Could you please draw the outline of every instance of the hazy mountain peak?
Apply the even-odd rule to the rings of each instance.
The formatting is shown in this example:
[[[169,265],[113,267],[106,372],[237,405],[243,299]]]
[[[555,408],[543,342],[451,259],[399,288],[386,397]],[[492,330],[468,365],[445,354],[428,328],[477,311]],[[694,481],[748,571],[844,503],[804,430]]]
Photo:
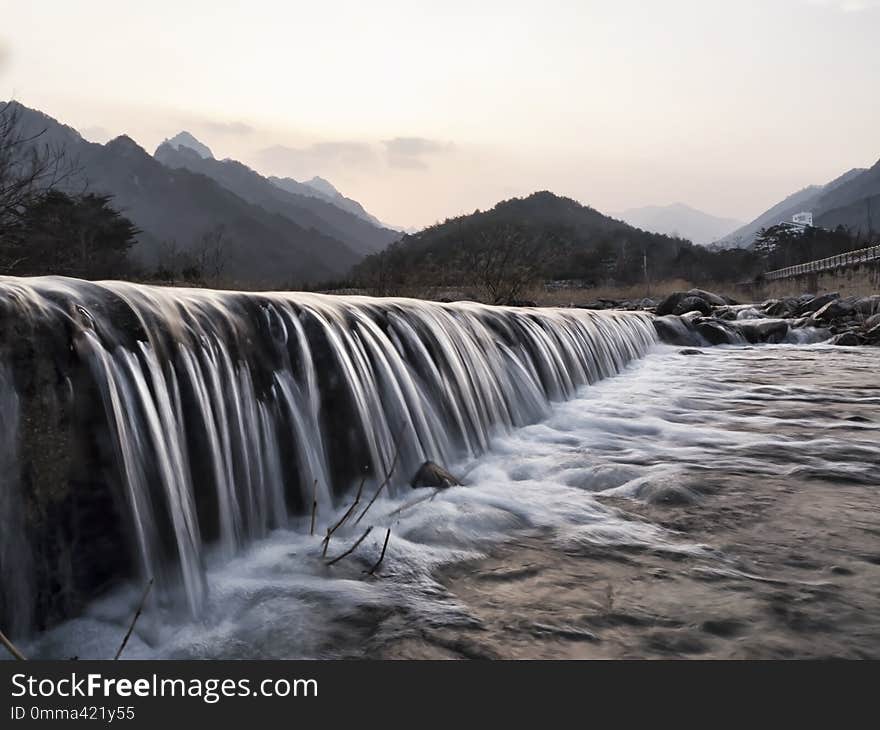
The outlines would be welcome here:
[[[182,131],[170,139],[166,139],[164,143],[169,145],[178,150],[182,147],[184,147],[195,152],[203,159],[215,159],[209,147],[208,147],[197,139],[190,133],[186,131]]]
[[[332,198],[341,195],[337,189],[327,180],[318,176],[314,176],[312,179],[303,182],[303,184],[308,186],[319,192]]]
[[[675,202],[668,205],[651,205],[627,210],[614,216],[632,225],[647,231],[686,238],[692,242],[705,245],[714,242],[741,225],[741,222],[733,219],[714,216],[681,202]]]

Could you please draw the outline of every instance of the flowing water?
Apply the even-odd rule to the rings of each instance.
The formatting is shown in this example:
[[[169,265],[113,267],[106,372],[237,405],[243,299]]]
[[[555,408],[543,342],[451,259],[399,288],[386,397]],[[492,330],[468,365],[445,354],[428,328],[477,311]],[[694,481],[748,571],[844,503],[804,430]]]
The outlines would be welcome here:
[[[173,658],[416,657],[457,656],[707,656],[878,655],[880,595],[880,399],[874,350],[809,346],[718,347],[688,357],[655,342],[645,315],[553,310],[537,311],[301,295],[232,295],[52,281],[24,282],[2,282],[19,311],[37,319],[59,311],[99,401],[109,445],[108,480],[118,492],[134,560],[131,574],[83,605],[76,616],[22,640],[27,652],[38,657],[111,657],[151,575],[158,582],[125,656]],[[424,459],[438,460],[466,484],[439,492],[406,485]],[[392,479],[359,524],[352,518],[331,537],[325,553],[320,536],[344,514],[365,477],[358,515],[389,471]],[[7,417],[19,419],[18,386],[2,371]],[[351,555],[330,566],[369,526],[371,530]],[[24,548],[13,540],[0,541],[1,556]],[[317,501],[315,535],[311,535],[311,499]],[[20,460],[9,444],[0,457]]]

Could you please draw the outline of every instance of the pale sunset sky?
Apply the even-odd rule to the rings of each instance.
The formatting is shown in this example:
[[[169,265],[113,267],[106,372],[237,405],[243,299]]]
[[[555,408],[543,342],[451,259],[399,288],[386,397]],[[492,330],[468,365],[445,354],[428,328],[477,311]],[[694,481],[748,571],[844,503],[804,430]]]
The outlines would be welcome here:
[[[305,179],[320,174],[387,223],[415,228],[541,188],[568,195],[604,211],[680,201],[717,215],[747,220],[806,184],[826,182],[852,167],[870,166],[880,157],[880,0],[682,0],[635,2],[628,0],[426,1],[164,0],[133,2],[118,0],[0,0],[0,96],[40,109],[100,143],[125,132],[151,153],[162,140],[185,128],[209,146],[218,158],[237,158],[263,173]]]

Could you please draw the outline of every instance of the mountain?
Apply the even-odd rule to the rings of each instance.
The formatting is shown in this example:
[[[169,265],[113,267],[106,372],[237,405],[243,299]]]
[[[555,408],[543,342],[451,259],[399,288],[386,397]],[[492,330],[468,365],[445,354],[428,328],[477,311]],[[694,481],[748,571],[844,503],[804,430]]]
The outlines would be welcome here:
[[[172,138],[165,140],[164,144],[168,145],[174,149],[178,150],[183,147],[193,151],[200,157],[204,159],[214,159],[213,154],[209,148],[198,140],[190,133],[186,131],[182,131]]]
[[[382,223],[379,219],[367,212],[359,202],[344,196],[328,181],[318,176],[304,182],[299,182],[291,178],[280,178],[272,176],[267,179],[277,186],[289,192],[304,196],[318,198],[330,203],[378,227],[397,230],[392,227]]]
[[[733,219],[716,217],[681,203],[676,203],[665,206],[649,206],[630,209],[614,216],[638,228],[652,232],[682,237],[698,244],[706,245],[716,241],[740,226],[742,223]]]
[[[849,174],[843,179],[839,179],[834,186],[824,191],[814,210],[814,223],[819,226],[831,229],[841,226],[848,228],[851,232],[863,235],[876,234],[880,229],[880,160],[870,168],[862,171],[851,171],[859,174]]]
[[[185,169],[207,176],[248,202],[260,206],[269,212],[284,216],[304,228],[316,230],[343,242],[357,254],[366,255],[380,250],[399,237],[399,232],[378,226],[320,197],[281,187],[240,162],[233,160],[217,160],[212,157],[205,157],[187,145],[181,144],[175,147],[167,141],[157,147],[154,157],[165,166],[174,169]]]
[[[490,210],[457,217],[403,237],[382,252],[368,257],[353,269],[352,278],[360,284],[385,291],[402,291],[410,287],[436,287],[460,284],[468,281],[491,260],[493,265],[509,270],[520,268],[538,270],[544,279],[580,279],[587,283],[612,280],[621,283],[644,282],[646,264],[652,278],[664,277],[689,256],[710,256],[709,252],[684,240],[641,230],[571,199],[542,190],[524,198],[515,198],[500,202]]]
[[[117,137],[104,145],[87,142],[76,131],[44,114],[15,103],[23,130],[27,135],[41,134],[37,142],[64,148],[69,158],[77,162],[78,174],[66,184],[73,190],[79,191],[86,187],[92,192],[113,195],[112,204],[141,230],[132,254],[147,270],[158,265],[164,245],[171,240],[182,250],[191,249],[201,236],[219,226],[225,227],[227,264],[225,275],[246,287],[272,287],[336,278],[363,257],[341,240],[312,226],[302,225],[279,213],[249,202],[209,177],[184,168],[166,167],[126,136]],[[197,152],[182,144],[177,150],[203,160]]]
[[[868,171],[861,168],[854,168],[835,179],[823,185],[811,185],[789,196],[766,211],[752,221],[721,239],[720,243],[730,247],[747,247],[753,242],[758,232],[763,228],[768,228],[783,222],[791,221],[793,215],[803,211],[813,211],[815,225],[828,226],[820,221],[821,213],[828,210],[826,201],[833,204],[836,199],[843,204],[852,197],[853,193],[849,185]],[[839,188],[849,192],[841,196],[834,194]]]

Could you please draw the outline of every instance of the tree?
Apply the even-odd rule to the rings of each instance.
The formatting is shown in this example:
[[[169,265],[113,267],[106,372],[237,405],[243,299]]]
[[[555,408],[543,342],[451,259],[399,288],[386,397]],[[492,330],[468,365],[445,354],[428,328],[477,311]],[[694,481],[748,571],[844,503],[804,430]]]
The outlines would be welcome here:
[[[21,107],[14,102],[0,102],[0,237],[2,237],[34,199],[58,187],[63,183],[71,179],[78,169],[77,164],[69,158],[63,146],[54,145],[44,140],[45,130],[33,133],[24,132],[21,117]]]
[[[139,232],[132,223],[109,205],[110,197],[92,194],[71,196],[57,190],[52,190],[25,203],[15,223],[7,232],[3,253],[14,261],[14,274],[25,276],[55,274],[88,279],[106,278],[124,276],[129,270],[127,255]]]
[[[227,264],[228,257],[226,229],[224,225],[220,224],[202,234],[196,243],[194,254],[195,265],[200,280],[212,286],[218,286]]]
[[[489,302],[493,304],[509,304],[521,299],[528,288],[539,280],[555,243],[550,237],[515,225],[501,225],[480,232],[476,244],[469,248],[470,271],[475,284],[485,290]]]

